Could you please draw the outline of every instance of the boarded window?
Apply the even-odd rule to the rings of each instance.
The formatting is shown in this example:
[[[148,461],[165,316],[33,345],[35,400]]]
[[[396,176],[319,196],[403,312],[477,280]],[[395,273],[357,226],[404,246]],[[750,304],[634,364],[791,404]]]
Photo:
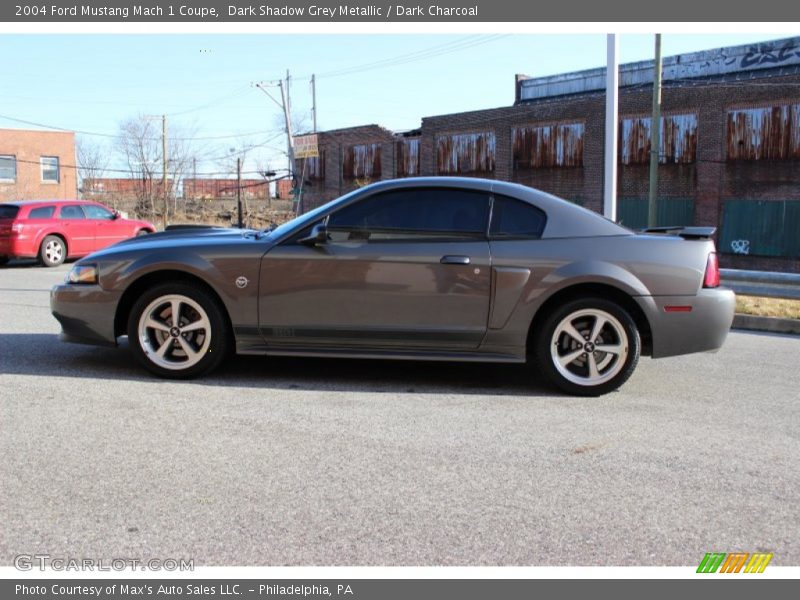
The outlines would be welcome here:
[[[314,181],[325,180],[325,150],[320,150],[319,155],[315,157],[309,157],[302,159],[301,172],[305,179]]]
[[[726,253],[765,256],[800,257],[800,201],[764,201],[737,199],[724,202],[722,224],[720,236],[720,251]]]
[[[661,117],[659,160],[660,164],[683,164],[694,163],[696,159],[697,139],[697,114],[682,114]],[[622,118],[619,135],[620,139],[620,162],[625,165],[646,164],[650,163],[650,139],[651,121],[650,117]]]
[[[514,170],[559,167],[583,167],[584,131],[584,125],[580,123],[554,125],[517,127],[512,130],[513,162]]]
[[[343,159],[343,178],[347,180],[380,178],[381,174],[381,146],[378,142],[372,144],[354,145],[345,148]]]
[[[442,175],[479,174],[489,174],[494,172],[495,166],[495,135],[493,132],[458,134],[436,137],[437,154],[436,159],[436,173]]]
[[[398,141],[396,147],[396,168],[398,177],[405,177],[418,176],[420,173],[420,138],[409,138]]]
[[[727,115],[727,160],[795,159],[800,159],[800,104],[786,105],[729,111]]]
[[[692,198],[661,197],[657,199],[656,214],[656,226],[688,226],[694,224],[694,202]],[[648,226],[648,198],[642,197],[620,197],[618,205],[618,222],[632,229],[642,229]]]

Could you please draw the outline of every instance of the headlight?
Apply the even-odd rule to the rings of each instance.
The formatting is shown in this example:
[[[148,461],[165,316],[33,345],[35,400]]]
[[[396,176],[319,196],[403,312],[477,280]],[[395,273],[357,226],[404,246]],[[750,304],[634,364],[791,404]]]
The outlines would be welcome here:
[[[97,266],[92,264],[86,265],[75,264],[69,272],[66,279],[67,282],[73,284],[96,284],[98,281],[98,277]]]

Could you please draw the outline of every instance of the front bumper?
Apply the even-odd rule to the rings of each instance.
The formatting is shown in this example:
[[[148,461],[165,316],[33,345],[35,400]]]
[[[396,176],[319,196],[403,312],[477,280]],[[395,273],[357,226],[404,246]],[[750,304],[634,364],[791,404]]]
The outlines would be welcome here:
[[[700,289],[696,296],[645,296],[635,298],[647,316],[652,331],[652,358],[658,358],[719,349],[723,344],[731,327],[735,310],[735,294],[731,290],[724,288]],[[669,312],[666,307],[691,307],[689,312]]]
[[[121,293],[104,290],[98,285],[83,285],[61,284],[53,287],[50,293],[50,304],[52,313],[62,326],[61,340],[70,342],[96,345],[117,346],[114,324],[116,310]]]

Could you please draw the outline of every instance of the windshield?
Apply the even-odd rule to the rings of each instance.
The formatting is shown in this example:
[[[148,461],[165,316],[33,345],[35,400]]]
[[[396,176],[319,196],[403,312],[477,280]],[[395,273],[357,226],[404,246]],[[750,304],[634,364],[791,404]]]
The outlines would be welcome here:
[[[309,225],[315,221],[321,214],[329,210],[336,204],[345,202],[358,193],[362,191],[361,188],[353,191],[299,216],[287,222],[282,224],[268,233],[268,237],[272,239],[278,239],[296,228],[300,229],[305,225]]]

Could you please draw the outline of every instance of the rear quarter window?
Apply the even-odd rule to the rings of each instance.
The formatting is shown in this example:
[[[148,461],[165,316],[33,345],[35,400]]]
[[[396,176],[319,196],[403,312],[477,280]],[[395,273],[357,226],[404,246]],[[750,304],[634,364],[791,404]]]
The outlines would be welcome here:
[[[31,219],[49,219],[53,217],[55,210],[55,206],[47,206],[41,207],[32,208],[29,213],[28,218]]]
[[[16,217],[20,207],[13,205],[0,205],[0,219],[13,219]]]
[[[541,239],[547,220],[546,214],[540,209],[530,204],[516,199],[498,195],[494,195],[490,233],[490,237],[497,239]]]

